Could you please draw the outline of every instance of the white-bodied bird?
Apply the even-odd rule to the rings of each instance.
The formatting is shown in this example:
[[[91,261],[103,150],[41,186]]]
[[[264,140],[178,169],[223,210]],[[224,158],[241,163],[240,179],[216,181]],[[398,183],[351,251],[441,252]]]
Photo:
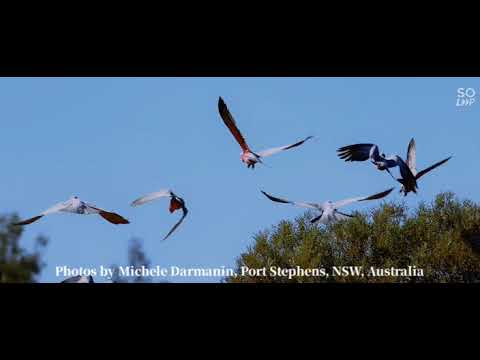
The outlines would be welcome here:
[[[48,209],[43,212],[39,215],[23,221],[19,222],[13,225],[27,225],[32,223],[47,215],[62,212],[78,214],[84,215],[97,214],[109,222],[116,225],[121,224],[129,224],[129,221],[118,214],[111,212],[106,211],[95,206],[87,203],[81,200],[76,196],[72,196],[69,200],[59,203]]]
[[[311,220],[311,223],[321,222],[321,224],[325,224],[349,218],[354,216],[338,211],[339,207],[340,208],[356,202],[380,199],[385,197],[392,192],[394,188],[390,188],[389,190],[366,197],[359,197],[347,199],[335,202],[327,201],[323,203],[319,203],[297,202],[279,198],[270,195],[263,191],[261,191],[264,195],[272,201],[282,203],[291,204],[300,207],[314,209],[320,211],[320,215]]]
[[[180,225],[188,214],[188,210],[183,199],[174,194],[171,190],[166,189],[160,191],[151,193],[141,197],[131,203],[133,207],[145,204],[152,201],[165,197],[170,197],[170,204],[169,208],[170,214],[181,208],[183,215],[180,219],[163,239],[166,240]]]
[[[93,277],[91,276],[82,276],[78,275],[78,276],[71,277],[64,280],[60,283],[94,283]]]
[[[302,140],[293,144],[268,149],[258,152],[253,152],[247,144],[245,139],[238,128],[234,119],[222,98],[220,96],[218,103],[218,107],[220,115],[223,121],[241,147],[242,151],[240,158],[242,162],[246,164],[248,168],[254,168],[257,162],[262,163],[262,159],[280,152],[286,150],[302,145],[306,141],[314,137],[309,136]]]

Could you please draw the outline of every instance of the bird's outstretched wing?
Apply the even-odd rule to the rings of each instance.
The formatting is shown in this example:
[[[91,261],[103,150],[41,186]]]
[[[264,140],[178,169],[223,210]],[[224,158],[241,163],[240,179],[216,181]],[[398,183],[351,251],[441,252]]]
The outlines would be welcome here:
[[[359,197],[347,199],[342,200],[334,203],[333,205],[336,209],[350,204],[355,202],[364,201],[375,200],[384,198],[392,192],[394,188],[391,188],[387,190],[370,196],[364,197]]]
[[[308,140],[312,138],[313,138],[313,136],[309,136],[304,139],[300,141],[293,144],[280,147],[277,147],[264,150],[257,153],[260,157],[267,157],[275,154],[282,151],[294,148],[301,145]]]
[[[39,215],[23,221],[16,223],[12,224],[14,225],[21,226],[30,224],[38,220],[44,216],[45,215]]]
[[[126,219],[120,215],[116,213],[112,212],[108,212],[103,210],[100,210],[99,215],[107,221],[111,223],[116,225],[121,224],[129,224],[130,222]]]
[[[452,156],[451,156],[447,158],[434,164],[431,166],[421,171],[416,174],[416,179],[418,180],[419,178],[435,168],[445,163],[449,160],[450,160]]]
[[[337,150],[338,156],[342,159],[346,161],[365,161],[369,159],[371,149],[376,145],[367,143],[361,144],[356,144],[342,147]]]
[[[166,189],[155,192],[154,192],[141,197],[137,199],[131,203],[131,206],[135,207],[136,206],[142,205],[149,202],[156,200],[163,197],[169,197],[173,194],[170,190]]]
[[[415,176],[417,172],[416,169],[416,146],[414,138],[412,138],[409,143],[407,153],[407,162],[406,160],[407,165],[410,169],[413,175]]]
[[[107,211],[104,210],[89,204],[85,204],[87,207],[87,213],[91,214],[98,213],[102,218],[111,223],[116,225],[121,224],[129,224],[130,222],[126,219],[120,215],[116,213]]]
[[[188,209],[184,206],[182,207],[183,215],[181,218],[173,227],[169,232],[163,239],[164,240],[166,240],[181,224],[184,220],[188,213]]]
[[[272,196],[263,191],[261,191],[266,197],[272,201],[282,203],[286,203],[301,207],[307,208],[318,209],[318,205],[313,203],[297,202],[287,200],[275,197]]]
[[[221,117],[223,121],[234,137],[239,144],[243,151],[250,151],[249,147],[246,142],[245,139],[238,128],[235,121],[233,117],[229,111],[225,103],[221,97],[219,97],[218,106],[219,112]]]
[[[27,225],[32,223],[38,220],[47,215],[63,211],[68,208],[69,204],[69,201],[66,202],[58,203],[50,208],[44,211],[39,215],[17,223],[12,224],[15,225],[21,226],[23,225]]]

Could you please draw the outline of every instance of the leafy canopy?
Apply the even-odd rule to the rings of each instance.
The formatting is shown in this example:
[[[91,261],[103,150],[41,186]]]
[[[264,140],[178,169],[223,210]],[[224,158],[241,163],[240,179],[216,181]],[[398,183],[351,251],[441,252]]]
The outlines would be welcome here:
[[[45,265],[43,261],[43,249],[47,246],[48,240],[45,236],[38,236],[35,240],[33,252],[30,252],[26,249],[20,246],[20,241],[23,231],[22,227],[13,225],[13,223],[20,221],[19,217],[14,214],[10,215],[0,216],[0,283],[29,283],[36,282],[38,277]]]
[[[228,282],[432,282],[471,282],[480,280],[480,206],[468,200],[460,201],[451,193],[440,193],[431,204],[421,203],[417,208],[410,210],[402,203],[384,203],[368,212],[355,212],[355,218],[325,226],[313,225],[309,221],[316,215],[309,211],[293,221],[282,221],[271,229],[262,231],[255,235],[255,243],[237,259],[237,275],[243,265],[254,269],[276,267],[288,269],[298,266],[303,269],[320,268],[330,269],[334,266],[361,266],[365,269],[374,268],[407,268],[411,265],[423,270],[425,277],[400,277],[396,276],[378,277],[365,276],[329,277],[320,276],[316,277],[296,276],[290,279],[286,277],[260,276],[237,276],[224,279]]]

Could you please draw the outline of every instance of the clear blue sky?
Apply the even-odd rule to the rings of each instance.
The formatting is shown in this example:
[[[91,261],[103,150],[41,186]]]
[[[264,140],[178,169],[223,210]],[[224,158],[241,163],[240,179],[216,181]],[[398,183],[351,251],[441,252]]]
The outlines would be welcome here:
[[[417,140],[417,167],[421,169],[452,154],[454,159],[420,180],[418,196],[410,193],[405,202],[412,207],[421,200],[430,201],[438,192],[452,190],[460,197],[480,201],[479,185],[480,165],[476,159],[480,151],[480,99],[470,108],[456,108],[457,87],[473,87],[480,93],[480,79],[450,78],[1,78],[0,83],[1,152],[3,161],[0,213],[17,212],[25,219],[74,194],[100,207],[120,213],[131,221],[131,225],[113,226],[97,216],[52,215],[26,227],[22,242],[29,249],[37,235],[43,234],[51,238],[46,253],[47,264],[40,281],[56,283],[55,266],[88,267],[116,264],[126,265],[128,240],[132,237],[140,237],[153,265],[191,267],[233,267],[237,256],[253,243],[253,234],[284,219],[292,219],[302,213],[302,209],[271,203],[260,193],[260,189],[295,200],[325,201],[372,194],[395,185],[392,179],[365,163],[347,164],[336,157],[336,148],[358,142],[376,142],[388,154],[399,153],[404,156],[411,136]],[[258,166],[253,172],[240,162],[240,148],[220,119],[217,109],[218,95],[224,98],[251,147],[255,150],[287,144],[312,134],[317,138],[297,149],[265,159],[269,167]],[[132,209],[129,203],[139,196],[169,186],[187,201],[190,213],[182,226],[165,242],[160,241],[181,214],[169,215],[167,199]],[[174,282],[219,281],[211,278],[168,278]],[[352,205],[348,210],[366,209],[377,204]],[[402,199],[397,188],[388,200]]]

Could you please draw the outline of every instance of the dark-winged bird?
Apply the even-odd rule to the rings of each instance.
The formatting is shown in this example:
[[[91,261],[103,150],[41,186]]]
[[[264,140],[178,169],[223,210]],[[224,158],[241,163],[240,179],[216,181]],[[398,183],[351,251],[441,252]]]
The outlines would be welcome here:
[[[418,172],[416,168],[416,144],[414,139],[412,138],[409,143],[407,153],[407,165],[411,172],[414,176],[416,181],[424,175],[434,169],[450,160],[452,156],[451,156],[436,163]],[[400,192],[404,193],[405,197],[409,192],[416,192],[417,186],[414,186],[413,182],[406,180],[402,177],[396,180],[402,184]]]
[[[91,276],[76,276],[65,279],[60,283],[94,283],[93,277]]]
[[[141,197],[136,200],[132,202],[131,206],[139,206],[158,199],[165,197],[170,197],[170,205],[169,210],[171,214],[177,210],[182,209],[183,215],[177,223],[173,227],[163,239],[164,240],[168,238],[180,225],[188,214],[188,209],[186,208],[185,201],[170,190],[167,189],[156,192],[151,193]]]
[[[129,221],[121,216],[115,213],[106,211],[99,208],[93,205],[87,203],[81,200],[76,196],[72,196],[69,200],[59,203],[48,209],[43,212],[39,215],[15,224],[16,225],[25,225],[30,224],[34,222],[47,215],[60,212],[79,214],[83,215],[98,214],[107,221],[113,224],[129,224]]]
[[[402,177],[412,188],[416,190],[417,186],[415,177],[403,159],[397,155],[387,156],[383,153],[380,153],[378,145],[369,143],[363,143],[361,144],[356,144],[342,147],[337,150],[339,157],[347,162],[360,161],[365,161],[369,160],[378,170],[382,171],[386,170],[395,180],[397,180],[390,171],[390,169],[398,166]]]
[[[297,202],[279,198],[270,195],[263,191],[262,192],[266,197],[272,201],[282,203],[290,204],[301,207],[319,210],[321,214],[310,221],[313,223],[318,222],[325,224],[353,217],[353,216],[339,211],[338,209],[340,208],[356,202],[380,199],[385,197],[392,192],[393,188],[391,188],[383,192],[365,197],[359,197],[342,200],[336,202],[328,201],[321,203]]]

